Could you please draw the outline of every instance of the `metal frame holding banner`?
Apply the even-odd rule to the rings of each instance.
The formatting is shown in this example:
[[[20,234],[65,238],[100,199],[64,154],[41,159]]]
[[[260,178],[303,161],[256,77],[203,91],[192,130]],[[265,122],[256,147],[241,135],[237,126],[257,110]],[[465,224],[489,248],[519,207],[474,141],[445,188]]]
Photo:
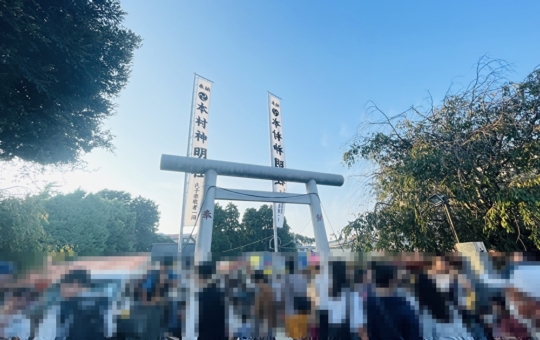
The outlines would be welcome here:
[[[208,125],[211,93],[213,82],[196,74],[195,73],[193,92],[189,133],[187,157],[194,157],[203,159],[207,159],[208,145]],[[184,227],[189,226],[196,228],[200,221],[198,218],[203,198],[204,174],[190,174],[186,173],[184,184],[184,193],[181,224],[178,244],[180,248],[183,244],[183,231]]]

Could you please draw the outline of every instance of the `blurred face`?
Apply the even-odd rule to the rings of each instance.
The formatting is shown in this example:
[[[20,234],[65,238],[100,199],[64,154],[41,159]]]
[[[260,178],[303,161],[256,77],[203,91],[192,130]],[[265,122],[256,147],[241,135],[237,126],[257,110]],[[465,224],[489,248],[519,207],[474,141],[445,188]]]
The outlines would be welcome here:
[[[67,298],[76,296],[78,293],[82,291],[82,286],[77,283],[69,283],[61,286],[61,294],[62,296]]]
[[[448,273],[449,271],[449,266],[447,262],[444,258],[437,256],[433,261],[432,267],[432,271],[437,274],[441,274]]]
[[[538,301],[532,297],[522,293],[516,289],[510,287],[506,292],[506,297],[509,304],[513,306],[517,313],[522,317],[533,322],[533,323],[536,328],[540,328],[540,301]]]

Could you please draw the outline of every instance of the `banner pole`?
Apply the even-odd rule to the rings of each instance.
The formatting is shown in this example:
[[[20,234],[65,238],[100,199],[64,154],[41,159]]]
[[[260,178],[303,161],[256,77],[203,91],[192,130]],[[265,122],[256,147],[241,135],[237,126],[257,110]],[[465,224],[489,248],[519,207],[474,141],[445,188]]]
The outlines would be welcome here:
[[[187,193],[189,186],[188,184],[189,174],[185,172],[183,202],[181,218],[180,231],[178,241],[178,250],[181,263],[182,261],[183,243],[183,231],[184,227],[185,215],[186,203]],[[196,89],[197,79],[197,75],[198,74],[194,73],[194,79],[192,93],[192,99],[190,111],[190,122],[189,127],[187,148],[186,157],[190,157],[191,143],[192,139],[193,121],[194,112],[193,108]]]
[[[279,252],[278,245],[277,232],[276,215],[276,211],[275,207],[276,203],[273,203],[272,206],[273,225],[274,245],[274,252],[277,253]],[[270,161],[271,159],[270,165],[272,166],[273,159],[272,138],[272,126],[270,121],[269,124],[269,130],[270,144],[269,142],[270,150]],[[270,92],[267,93],[268,107],[270,111],[271,104],[270,106],[271,96]],[[274,182],[272,179],[271,183],[272,187],[272,191],[274,191]]]

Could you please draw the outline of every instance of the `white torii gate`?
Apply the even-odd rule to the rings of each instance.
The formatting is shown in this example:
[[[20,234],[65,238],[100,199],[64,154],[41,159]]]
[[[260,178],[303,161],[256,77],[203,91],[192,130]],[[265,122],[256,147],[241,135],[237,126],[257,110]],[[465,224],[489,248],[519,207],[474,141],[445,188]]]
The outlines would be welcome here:
[[[344,182],[343,176],[339,175],[314,172],[275,167],[246,164],[169,155],[162,155],[160,168],[161,170],[204,174],[204,181],[203,202],[200,215],[201,221],[195,247],[195,263],[208,260],[211,248],[214,207],[215,200],[230,200],[306,204],[310,206],[312,222],[317,250],[321,255],[330,252],[329,244],[326,233],[320,199],[318,195],[317,185],[342,186]],[[217,175],[279,181],[305,183],[307,194],[303,195],[288,193],[265,192],[246,190],[230,190],[216,187]]]
[[[199,174],[204,174],[204,183],[203,200],[200,212],[200,225],[195,246],[195,265],[210,260],[214,210],[215,200],[229,200],[303,204],[309,204],[317,251],[321,258],[321,265],[322,275],[327,278],[327,267],[322,263],[327,263],[330,253],[330,249],[325,227],[317,185],[342,186],[345,179],[340,175],[282,168],[229,162],[169,155],[162,155],[160,167],[161,170]],[[233,190],[216,187],[217,175],[277,181],[305,183],[307,194],[303,195],[288,193],[266,192],[247,190]],[[186,335],[189,339],[194,338],[195,312],[195,289],[192,288],[186,324]],[[328,283],[326,278],[319,293],[321,303],[325,306]]]

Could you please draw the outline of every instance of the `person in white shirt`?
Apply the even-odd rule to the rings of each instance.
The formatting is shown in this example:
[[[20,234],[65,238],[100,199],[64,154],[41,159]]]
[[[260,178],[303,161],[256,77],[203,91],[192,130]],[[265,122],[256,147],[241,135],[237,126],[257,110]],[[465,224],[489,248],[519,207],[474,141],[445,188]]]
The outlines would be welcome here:
[[[353,339],[359,339],[357,338],[366,339],[367,337],[366,321],[365,308],[365,301],[367,294],[366,284],[364,284],[366,277],[366,272],[358,267],[354,269],[352,287],[350,293],[350,309],[349,313],[350,317],[350,331]]]
[[[348,327],[349,312],[350,308],[348,304],[350,297],[350,285],[347,276],[347,270],[345,261],[334,261],[330,263],[331,277],[331,285],[328,300],[328,312],[329,334],[330,338],[346,338],[350,337],[350,327]]]

